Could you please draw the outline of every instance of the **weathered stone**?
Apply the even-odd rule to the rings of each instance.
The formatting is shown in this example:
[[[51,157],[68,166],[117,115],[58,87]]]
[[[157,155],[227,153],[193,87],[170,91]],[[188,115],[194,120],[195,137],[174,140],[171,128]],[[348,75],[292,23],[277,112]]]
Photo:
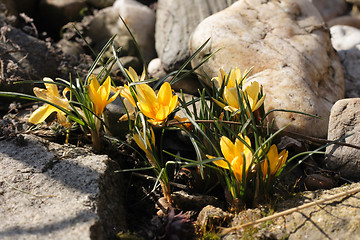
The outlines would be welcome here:
[[[155,41],[157,54],[160,57],[166,71],[169,72],[175,70],[183,64],[190,55],[190,52],[188,48],[188,41],[191,34],[198,24],[205,18],[231,5],[236,0],[195,0],[187,1],[185,5],[184,2],[176,0],[159,0],[156,15]]]
[[[0,30],[1,34],[0,41],[0,91],[10,91],[26,93],[32,93],[32,89],[33,85],[29,84],[20,84],[14,85],[14,82],[28,80],[41,80],[44,76],[51,77],[57,77],[58,73],[57,69],[58,65],[58,56],[57,56],[54,48],[49,44],[45,42],[26,34],[22,31],[13,27],[9,24],[8,24],[3,16],[0,16]]]
[[[360,98],[354,98],[352,99],[344,99],[335,103],[331,111],[328,138],[330,140],[335,140],[348,135],[354,134],[341,141],[357,146],[360,146]],[[333,170],[339,171],[342,177],[360,180],[360,149],[337,145],[328,146],[326,150],[327,158],[326,162],[328,167]]]
[[[325,21],[329,21],[329,20],[339,16],[345,15],[349,10],[348,6],[345,0],[334,0],[330,1],[326,0],[311,0],[311,1],[316,7],[319,11],[323,17]]]
[[[313,206],[300,211],[297,211],[285,217],[276,219],[276,225],[277,226],[268,231],[277,233],[275,239],[280,239],[286,236],[288,240],[301,239],[310,239],[314,240],[327,239],[360,239],[360,228],[358,227],[360,223],[360,206],[359,201],[360,193],[356,193],[355,195],[348,197],[336,199],[317,206]],[[357,183],[333,189],[311,192],[305,192],[296,198],[280,202],[277,205],[277,212],[295,207],[317,200],[328,198],[336,194],[351,190],[360,187],[360,183]]]
[[[105,8],[111,6],[112,6],[115,1],[116,0],[87,0],[85,1],[97,8]]]
[[[166,72],[164,69],[163,65],[160,58],[155,58],[151,60],[148,65],[148,69],[149,77],[153,78],[157,78],[159,79],[166,76],[167,73]]]
[[[128,121],[119,121],[120,117],[127,113],[122,102],[119,97],[115,99],[115,100],[106,106],[104,113],[104,120],[109,129],[106,129],[106,131],[109,135],[118,137],[122,139],[124,139],[125,135],[129,132],[129,128]]]
[[[172,84],[172,89],[173,89],[178,92],[182,91],[185,93],[189,94],[196,95],[199,93],[199,89],[202,89],[203,87],[198,80],[197,76],[193,75],[195,74],[191,74],[186,77]],[[156,58],[152,60],[151,60],[148,66],[148,70],[150,78],[155,78],[159,79],[164,77],[168,74],[167,73],[164,69],[164,65],[162,63],[160,58]],[[173,78],[171,76],[167,78],[166,77],[165,81],[169,81]]]
[[[332,44],[337,51],[339,55],[340,60],[343,66],[345,79],[345,97],[352,98],[360,97],[360,67],[359,69],[360,61],[360,30],[356,28],[348,26],[335,26],[330,28]]]
[[[57,32],[63,25],[69,22],[73,21],[77,21],[81,19],[80,11],[86,7],[86,0],[41,0],[39,6],[39,15],[40,21],[44,21],[47,25],[51,24],[52,28],[56,29]],[[39,22],[42,23],[44,22]]]
[[[252,222],[263,218],[267,211],[258,208],[245,210],[237,214],[233,217],[229,227],[238,227],[221,238],[225,240],[245,239],[287,239],[291,240],[304,239],[312,239],[316,240],[325,239],[359,239],[360,235],[360,230],[358,226],[360,222],[360,206],[359,201],[360,193],[354,190],[360,188],[360,183],[355,183],[350,185],[347,185],[329,190],[320,190],[312,192],[309,191],[303,192],[297,196],[289,199],[278,201],[274,207],[276,211],[272,214],[277,214],[287,210],[290,213],[284,215],[259,224],[254,224],[244,228],[239,228],[240,225]],[[201,226],[206,226],[206,220],[203,216],[209,215],[212,219],[218,219],[221,221],[226,213],[213,207],[209,209],[203,209],[198,218],[197,224]],[[347,197],[337,198],[330,201],[326,201],[320,205],[310,206],[301,210],[296,210],[296,208],[308,203],[318,200],[325,200],[337,194],[346,192],[347,191],[355,191],[356,193]],[[205,220],[199,221],[200,216]]]
[[[216,77],[221,66],[228,72],[230,68],[239,67],[242,71],[253,67],[252,76],[248,81],[257,81],[262,85],[266,95],[265,104],[265,110],[278,109],[294,110],[320,116],[321,120],[298,114],[279,112],[273,112],[270,118],[275,120],[275,126],[279,128],[291,123],[288,130],[313,136],[324,137],[327,133],[327,124],[331,107],[335,101],[344,97],[344,81],[342,69],[338,57],[332,47],[328,31],[318,11],[310,2],[303,0],[294,2],[289,0],[281,1],[263,1],[259,0],[249,1],[237,1],[230,7],[203,20],[194,32],[190,40],[190,47],[192,54],[211,36],[210,41],[192,62],[193,67],[198,64],[211,53],[221,48],[219,52],[203,65],[201,69],[211,77]]]
[[[90,37],[94,45],[95,44],[99,43],[103,46],[115,33],[119,36],[129,36],[129,33],[119,16],[123,18],[134,36],[140,48],[144,55],[146,62],[148,62],[156,56],[154,39],[155,17],[155,12],[147,6],[133,0],[117,0],[112,7],[105,8],[97,12],[91,20],[89,24],[86,36]]]
[[[61,145],[47,141],[31,135],[20,135],[11,140],[0,140],[0,210],[1,218],[0,239],[114,239],[116,233],[126,228],[122,198],[121,175],[114,173],[120,167],[105,155],[95,155],[86,149],[69,145]]]
[[[199,214],[196,222],[199,227],[204,231],[212,229],[214,227],[225,226],[230,222],[231,216],[232,215],[227,212],[223,211],[221,208],[217,208],[213,206],[209,205],[208,205],[201,210]]]
[[[360,28],[360,19],[358,17],[350,16],[339,16],[341,17],[334,18],[327,22],[328,27],[331,28],[332,26],[339,25],[345,25],[357,28]]]

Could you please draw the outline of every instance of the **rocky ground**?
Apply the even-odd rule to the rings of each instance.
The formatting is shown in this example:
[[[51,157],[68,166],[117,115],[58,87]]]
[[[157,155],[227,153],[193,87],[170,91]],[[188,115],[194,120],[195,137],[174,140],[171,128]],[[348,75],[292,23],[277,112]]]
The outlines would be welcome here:
[[[177,211],[163,216],[157,214],[161,206],[159,190],[152,191],[153,183],[152,172],[130,173],[119,173],[118,170],[143,166],[134,152],[113,139],[104,139],[103,153],[94,154],[89,146],[90,141],[75,131],[70,134],[70,144],[64,144],[64,132],[51,119],[35,128],[26,121],[30,114],[39,104],[1,97],[0,144],[0,239],[191,239],[186,233],[194,230],[180,221],[196,223],[198,233],[205,239],[216,239],[215,234],[225,239],[360,239],[359,225],[360,123],[360,38],[359,1],[349,0],[323,1],[319,0],[245,1],[208,0],[187,2],[167,0],[150,1],[120,0],[88,0],[38,1],[0,0],[0,91],[13,91],[31,94],[34,84],[13,84],[18,81],[40,80],[44,77],[69,79],[69,75],[84,77],[95,58],[84,41],[77,33],[74,26],[97,53],[113,34],[117,34],[114,45],[123,47],[119,57],[126,67],[132,66],[139,74],[142,70],[141,59],[118,15],[122,16],[134,34],[143,52],[152,77],[162,77],[176,69],[211,36],[211,41],[190,64],[194,66],[216,50],[223,48],[200,69],[215,77],[219,68],[241,67],[242,71],[254,65],[251,78],[264,86],[268,110],[275,108],[294,109],[321,116],[322,121],[287,113],[272,114],[278,128],[290,122],[292,135],[284,136],[279,144],[293,153],[316,148],[338,138],[349,135],[342,143],[328,146],[325,156],[313,156],[301,164],[279,184],[271,204],[233,214],[228,212],[223,192],[216,188],[204,195],[202,183],[194,172],[179,171],[173,178],[173,190]],[[191,76],[174,87],[183,89],[189,95],[196,94],[202,80]],[[106,119],[117,118],[125,111],[115,103],[108,106]],[[243,228],[242,224],[283,213],[288,210],[288,214]],[[169,147],[188,152],[188,147],[170,136]],[[122,76],[116,65],[110,73],[117,84],[122,84]],[[114,125],[119,139],[126,140],[124,128]],[[300,210],[296,208],[312,202],[318,203]]]

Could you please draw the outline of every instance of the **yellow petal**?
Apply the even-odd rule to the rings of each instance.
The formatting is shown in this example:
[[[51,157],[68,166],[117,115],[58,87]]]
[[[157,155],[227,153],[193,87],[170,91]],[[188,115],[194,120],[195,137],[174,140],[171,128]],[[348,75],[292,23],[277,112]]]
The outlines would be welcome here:
[[[226,169],[229,169],[229,163],[223,160],[216,160],[212,162],[219,167]],[[217,157],[215,157],[210,155],[206,155],[206,157],[209,159],[213,159]]]
[[[92,82],[97,81],[96,79],[92,81],[91,82],[88,87],[88,92],[90,100],[95,104],[93,105],[99,105],[97,104],[101,101],[97,92],[97,87],[96,89],[94,84],[91,84]]]
[[[224,110],[228,111],[233,112],[233,113],[238,111],[240,109],[235,108],[231,106],[226,106],[225,105]]]
[[[167,82],[166,82],[164,83],[163,83],[159,90],[158,95],[158,100],[159,104],[165,105],[169,105],[172,97],[171,85]]]
[[[241,141],[237,138],[236,138],[235,142],[235,146],[234,151],[235,149],[235,155],[240,156],[241,156],[241,153],[250,151],[246,145]],[[239,136],[239,137],[245,141],[249,146],[251,146],[251,142],[249,138],[246,135],[244,139],[240,133]]]
[[[232,170],[238,182],[240,182],[242,181],[243,171],[244,171],[243,166],[243,159],[239,157],[236,157],[232,162],[231,166],[231,170]],[[246,167],[245,170],[246,172]]]
[[[228,88],[232,88],[236,87],[236,81],[237,83],[236,78],[235,72],[233,69],[230,71],[229,78],[227,86]]]
[[[106,104],[108,104],[112,102],[118,97],[119,93],[120,92],[117,92],[111,96],[108,100]]]
[[[49,93],[50,94],[56,97],[60,98],[59,91],[58,93],[58,88],[56,84],[46,83],[44,83],[44,84],[46,88]],[[51,78],[46,77],[42,79],[45,81],[54,82]]]
[[[133,82],[137,82],[139,79],[138,80],[138,75],[135,70],[131,67],[129,67],[129,70],[125,69],[129,76]]]
[[[167,117],[169,114],[169,106],[163,106],[161,107],[160,107],[156,113],[155,119],[159,121],[164,121]]]
[[[265,99],[265,95],[263,95],[260,100],[258,100],[256,104],[253,108],[252,111],[254,111],[258,109],[263,104]]]
[[[230,139],[225,136],[222,136],[220,142],[220,147],[222,152],[225,159],[230,162],[234,159],[236,155],[234,155],[235,151],[235,147],[233,143],[232,143]]]
[[[145,73],[145,68],[144,66],[142,74],[139,81],[144,81],[146,76]]]
[[[44,105],[33,112],[28,121],[33,124],[37,124],[42,122],[45,121],[48,116],[55,111],[58,111],[58,109],[51,105],[47,104]]]
[[[137,145],[145,152],[147,152],[147,150],[143,141],[140,136],[141,135],[135,134],[134,133],[133,137]]]
[[[276,173],[276,169],[275,169],[278,159],[278,151],[276,146],[275,144],[271,146],[267,154],[268,160],[269,158],[270,167],[270,171],[271,175],[277,174]]]
[[[177,106],[178,104],[178,96],[176,95],[174,95],[171,99],[169,106],[169,114],[172,113]]]
[[[102,85],[105,89],[108,95],[108,97],[111,91],[111,78],[108,76],[104,83]]]
[[[237,90],[236,88],[225,88],[224,91],[224,96],[229,106],[230,106],[234,108],[239,109],[239,100]]]
[[[140,102],[142,102],[150,106],[152,106],[157,103],[157,98],[154,91],[151,87],[146,84],[142,84],[140,85],[136,85],[136,90],[139,103]]]
[[[229,163],[227,161],[221,160],[216,160],[212,162],[219,167],[226,169],[229,169]]]
[[[247,87],[246,88],[245,92],[248,97],[249,102],[252,110],[253,109],[254,109],[256,103],[258,99],[258,95],[260,90],[259,83],[255,81],[256,82],[251,83],[251,85]]]
[[[139,102],[137,103],[140,110],[143,114],[149,118],[155,118],[153,111],[153,108],[150,108],[152,107],[142,102]]]
[[[90,85],[92,85],[96,91],[97,91],[100,86],[100,85],[95,75],[93,74],[91,74],[89,82],[90,82]]]
[[[66,117],[65,113],[60,111],[57,112],[57,117],[60,124],[65,127],[70,127],[71,125],[71,124]]]
[[[120,95],[128,100],[128,102],[130,102],[135,108],[136,104],[135,101],[128,86],[126,85],[123,87],[119,87],[120,91]]]

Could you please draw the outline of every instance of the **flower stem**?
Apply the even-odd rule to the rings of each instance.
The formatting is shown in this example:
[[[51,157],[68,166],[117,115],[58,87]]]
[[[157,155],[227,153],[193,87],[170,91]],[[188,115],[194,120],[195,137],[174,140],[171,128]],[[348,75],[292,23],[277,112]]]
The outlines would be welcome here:
[[[97,153],[101,151],[101,142],[100,133],[99,131],[95,131],[91,130],[91,134],[92,144],[94,152],[98,152]]]

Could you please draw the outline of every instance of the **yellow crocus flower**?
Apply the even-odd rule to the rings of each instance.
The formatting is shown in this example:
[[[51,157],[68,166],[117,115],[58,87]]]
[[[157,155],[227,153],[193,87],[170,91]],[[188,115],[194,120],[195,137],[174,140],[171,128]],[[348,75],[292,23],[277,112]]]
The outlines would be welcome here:
[[[100,85],[98,81],[94,75],[93,74],[90,78],[90,83],[88,87],[89,96],[93,104],[93,109],[96,115],[100,117],[104,110],[106,105],[110,103],[115,100],[119,93],[119,91],[118,91],[110,98],[109,98],[111,90],[111,80],[109,76],[101,86]]]
[[[35,95],[39,98],[46,100],[58,106],[68,110],[72,110],[65,95],[70,90],[66,88],[62,93],[63,97],[60,97],[57,86],[56,84],[44,83],[46,89],[42,89],[40,88],[34,87],[33,91]],[[33,124],[37,124],[44,121],[52,112],[57,112],[57,117],[60,124],[67,127],[70,126],[70,122],[67,119],[65,113],[58,108],[49,104],[45,104],[33,112],[28,121]],[[42,80],[50,82],[54,82],[51,78],[45,78]]]
[[[219,76],[214,78],[214,79],[217,83],[218,86],[216,87],[221,87],[224,81],[228,81],[226,85],[226,87],[231,88],[238,86],[241,83],[242,79],[242,75],[240,70],[238,67],[235,69],[231,69],[229,75],[221,68],[219,71]]]
[[[251,111],[253,112],[259,108],[263,103],[265,99],[265,94],[261,99],[257,99],[260,92],[260,86],[258,82],[255,81],[250,84],[252,85],[246,87],[245,91],[243,92],[244,96],[247,96],[250,106]],[[224,97],[228,105],[223,108],[228,111],[235,112],[239,110],[240,109],[240,105],[237,91],[236,87],[230,87],[232,88],[225,87],[224,92]],[[242,101],[244,101],[244,105],[247,106],[245,102],[245,100]],[[239,89],[240,93],[242,90]]]
[[[217,160],[212,162],[219,167],[226,169],[229,169],[229,164],[238,182],[242,181],[244,166],[245,163],[245,174],[247,174],[252,161],[253,156],[251,151],[243,142],[238,139],[236,139],[234,144],[227,136],[222,136],[220,142],[220,146],[223,156],[226,160]],[[244,139],[240,133],[239,137],[243,139],[250,147],[251,145],[250,139],[246,135]],[[215,157],[207,155],[209,159],[215,158]]]
[[[288,155],[288,151],[287,150],[283,150],[279,155],[276,145],[275,144],[271,146],[267,154],[267,157],[262,164],[263,178],[265,179],[268,172],[268,166],[270,166],[270,177],[275,176],[283,166],[285,163],[287,159]]]
[[[171,87],[169,82],[163,83],[158,92],[158,94],[155,94],[154,90],[149,86],[145,84],[137,85],[136,86],[137,97],[138,99],[137,105],[142,113],[149,118],[149,122],[154,125],[159,125],[163,123],[167,118],[170,113],[175,109],[178,104],[178,95],[173,95]]]

